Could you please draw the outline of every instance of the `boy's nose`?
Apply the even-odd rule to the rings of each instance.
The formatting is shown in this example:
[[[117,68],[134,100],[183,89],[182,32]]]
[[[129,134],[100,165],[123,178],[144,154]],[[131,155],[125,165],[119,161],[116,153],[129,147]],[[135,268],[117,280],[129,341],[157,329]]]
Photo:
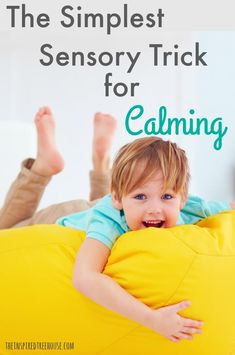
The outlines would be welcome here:
[[[156,204],[150,204],[152,205],[148,206],[147,212],[150,214],[160,214],[162,212],[162,208],[160,204],[158,203],[154,203]]]

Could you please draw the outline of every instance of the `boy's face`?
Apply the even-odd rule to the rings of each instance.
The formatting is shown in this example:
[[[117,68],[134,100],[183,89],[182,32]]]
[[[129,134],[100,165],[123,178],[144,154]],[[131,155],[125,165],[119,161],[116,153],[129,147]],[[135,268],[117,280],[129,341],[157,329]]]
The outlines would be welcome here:
[[[113,204],[115,208],[124,210],[126,221],[131,230],[137,230],[149,227],[166,228],[175,226],[177,221],[180,210],[183,207],[184,203],[180,194],[177,194],[171,190],[163,191],[164,184],[162,174],[158,172],[153,178],[143,185],[137,188],[125,196],[119,201],[116,199],[115,192],[112,193]]]

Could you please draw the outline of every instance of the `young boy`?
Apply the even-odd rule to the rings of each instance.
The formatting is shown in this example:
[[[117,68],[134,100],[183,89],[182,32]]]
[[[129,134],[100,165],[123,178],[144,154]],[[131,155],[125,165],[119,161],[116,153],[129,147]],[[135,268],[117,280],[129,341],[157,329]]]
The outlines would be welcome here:
[[[201,322],[180,317],[177,312],[189,306],[189,302],[185,301],[174,305],[155,310],[151,309],[130,295],[113,280],[102,272],[107,262],[112,247],[116,239],[122,234],[129,230],[143,229],[148,227],[167,228],[175,226],[179,220],[179,214],[185,203],[188,195],[188,187],[189,179],[188,164],[185,152],[173,143],[164,141],[159,138],[149,137],[138,139],[124,146],[119,152],[113,164],[111,183],[111,195],[107,195],[90,210],[79,213],[59,219],[58,223],[87,231],[87,236],[77,255],[74,269],[73,282],[74,287],[99,304],[152,329],[169,339],[176,342],[182,339],[192,339],[192,333],[200,333]],[[192,205],[197,199],[191,198],[191,202],[187,201],[187,209],[193,211]],[[186,216],[190,219],[190,214],[186,212]],[[184,218],[183,212],[180,219]]]
[[[129,230],[135,230],[150,227],[172,227],[177,223],[192,223],[211,214],[230,208],[228,204],[214,202],[206,204],[202,199],[190,196],[187,201],[189,176],[187,160],[184,151],[180,149],[173,143],[164,141],[159,138],[150,137],[136,140],[121,149],[113,165],[111,188],[112,194],[106,196],[90,210],[59,219],[58,223],[80,229],[84,229],[87,233],[87,237],[78,254],[75,265],[73,280],[74,286],[96,302],[152,329],[173,341],[178,341],[182,339],[192,339],[192,334],[202,332],[198,327],[203,323],[181,317],[176,313],[190,305],[185,301],[178,304],[153,310],[140,302],[129,294],[110,278],[102,273],[115,240],[119,236]],[[42,108],[38,113],[35,120],[38,137],[38,153],[35,161],[28,161],[7,197],[6,202],[0,213],[0,228],[7,228],[18,222],[17,226],[39,223],[52,223],[61,215],[88,208],[96,203],[83,203],[79,200],[52,206],[37,214],[33,215],[42,193],[51,176],[62,170],[63,166],[63,160],[56,148],[54,137],[54,122],[49,108]],[[93,161],[95,174],[101,173],[101,177],[107,176],[108,168],[108,153],[116,123],[111,116],[98,114],[95,118],[93,148]],[[23,219],[30,217],[28,220],[18,223]]]
[[[189,306],[189,302],[185,301],[174,305],[154,310],[146,306],[129,294],[113,280],[102,272],[107,262],[112,247],[116,239],[126,231],[143,229],[148,227],[165,228],[173,227],[177,224],[193,223],[207,216],[231,208],[229,204],[221,202],[206,203],[198,197],[188,196],[189,173],[187,158],[184,151],[175,144],[155,137],[147,137],[138,139],[122,147],[114,161],[111,179],[111,195],[107,195],[94,206],[91,210],[78,213],[59,219],[58,223],[86,231],[87,236],[77,255],[73,277],[73,286],[97,303],[122,315],[154,330],[172,341],[178,341],[182,339],[192,339],[192,334],[201,332],[200,328],[201,322],[180,317],[177,312]]]

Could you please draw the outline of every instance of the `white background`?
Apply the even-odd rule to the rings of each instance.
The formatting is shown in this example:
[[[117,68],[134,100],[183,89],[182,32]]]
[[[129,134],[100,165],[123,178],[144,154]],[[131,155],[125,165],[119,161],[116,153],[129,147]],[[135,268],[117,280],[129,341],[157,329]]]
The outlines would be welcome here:
[[[215,137],[209,136],[170,136],[164,137],[175,141],[185,148],[189,156],[192,178],[190,191],[209,199],[235,200],[234,120],[235,42],[234,21],[232,17],[233,10],[233,1],[224,1],[222,6],[211,1],[205,2],[198,1],[194,5],[190,2],[178,1],[177,5],[172,2],[145,1],[141,4],[133,1],[79,1],[53,1],[35,1],[25,1],[27,9],[36,15],[41,12],[49,14],[51,21],[50,27],[43,29],[21,29],[19,20],[16,28],[10,28],[10,15],[6,8],[7,4],[16,5],[21,1],[1,1],[0,30],[0,93],[1,107],[0,124],[4,122],[32,123],[35,112],[42,105],[49,105],[53,110],[56,120],[58,145],[66,161],[66,169],[53,179],[43,198],[42,206],[65,200],[88,196],[88,171],[91,167],[92,118],[95,111],[109,112],[118,118],[118,129],[113,147],[112,154],[125,143],[133,139],[125,130],[124,122],[127,111],[133,104],[142,104],[145,109],[144,121],[148,118],[158,115],[159,106],[166,105],[170,116],[188,116],[189,109],[194,108],[200,117],[207,117],[211,120],[218,116],[223,117],[223,124],[228,127],[228,132],[223,140],[223,148],[219,151],[214,151],[213,144]],[[87,12],[99,12],[103,13],[122,12],[123,3],[128,3],[130,13],[138,12],[144,15],[150,12],[157,13],[158,8],[162,8],[165,16],[163,29],[130,29],[116,28],[111,36],[107,36],[104,29],[82,29],[74,28],[66,29],[59,26],[61,7],[65,5],[80,6]],[[38,62],[41,57],[40,48],[45,42],[53,45],[54,53],[61,51],[81,51],[85,53],[93,51],[99,54],[103,51],[110,51],[113,55],[117,51],[129,51],[133,54],[141,50],[141,55],[131,74],[127,74],[128,60],[124,60],[120,67],[111,66],[103,67],[98,64],[94,67],[71,66],[61,67],[55,64],[45,68]],[[31,138],[29,143],[25,140],[26,127],[21,130],[17,125],[16,130],[1,128],[0,137],[0,161],[2,166],[0,199],[2,200],[12,179],[17,172],[21,159],[30,153],[35,154]],[[172,50],[174,45],[178,43],[180,51],[193,50],[195,41],[200,42],[200,49],[207,52],[206,60],[209,66],[189,67],[179,66],[153,67],[153,52],[148,47],[149,43],[162,43],[166,50]],[[141,82],[134,98],[127,97],[119,98],[112,95],[108,98],[104,96],[104,77],[107,72],[113,72],[113,82]]]

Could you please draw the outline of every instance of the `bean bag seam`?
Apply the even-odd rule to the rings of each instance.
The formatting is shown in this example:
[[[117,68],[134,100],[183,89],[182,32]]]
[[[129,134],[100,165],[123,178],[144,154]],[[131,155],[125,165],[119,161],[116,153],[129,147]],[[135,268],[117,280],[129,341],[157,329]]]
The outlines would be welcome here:
[[[166,301],[165,303],[164,301],[164,305],[168,305],[169,304],[171,299],[173,298],[180,287],[185,279],[185,278],[191,269],[193,264],[194,264],[195,260],[198,256],[199,255],[195,255],[192,260],[190,264],[185,272],[184,276],[182,278],[179,282],[178,285],[172,294]]]
[[[163,303],[164,305],[168,305],[170,301],[170,299],[174,297],[175,294],[180,287],[186,276],[190,270],[194,262],[197,257],[195,254],[187,269],[185,272],[184,276],[182,278],[179,282],[179,283],[176,288],[173,292],[170,297],[168,297],[167,301],[164,301]],[[97,355],[102,354],[103,351],[108,349],[112,347],[115,344],[124,338],[129,335],[137,329],[144,326],[140,325],[138,325],[133,328],[133,329],[129,331],[124,335],[110,344],[106,347],[104,348],[100,351],[96,353]],[[155,308],[156,310],[161,307],[160,305],[158,308]]]
[[[235,252],[234,254],[223,254],[219,255],[215,252],[213,255],[212,253],[210,254],[199,252],[193,248],[188,246],[188,244],[182,240],[178,238],[172,230],[171,232],[174,238],[178,240],[180,242],[189,250],[194,252],[195,254],[203,256],[212,257],[233,257],[235,256]],[[210,235],[207,230],[207,232],[209,235],[210,237]]]
[[[112,346],[119,342],[124,338],[133,332],[137,329],[141,327],[145,327],[141,325],[136,325],[133,329],[129,330],[126,334],[113,341],[112,343],[107,346],[106,346],[101,350],[97,352],[96,351],[96,355],[102,354],[100,355],[102,355],[103,351],[105,351],[112,347],[114,347]],[[148,329],[149,329],[151,328],[146,328]]]

